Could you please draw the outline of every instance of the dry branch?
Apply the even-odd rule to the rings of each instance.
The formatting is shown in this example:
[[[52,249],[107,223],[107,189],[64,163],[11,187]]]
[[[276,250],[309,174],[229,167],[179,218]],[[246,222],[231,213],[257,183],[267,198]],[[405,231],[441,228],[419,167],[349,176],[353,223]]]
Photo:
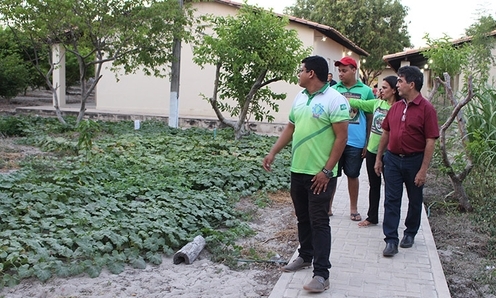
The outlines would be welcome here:
[[[459,209],[463,211],[472,211],[472,207],[469,200],[462,183],[473,167],[473,162],[470,153],[467,148],[468,136],[464,119],[462,109],[473,97],[473,85],[471,76],[468,78],[467,87],[468,92],[466,97],[462,100],[458,102],[455,98],[449,82],[450,82],[450,76],[446,73],[444,73],[444,82],[438,76],[435,81],[435,87],[430,96],[431,100],[437,91],[438,87],[442,84],[450,101],[454,108],[445,123],[441,126],[440,133],[440,145],[442,160],[444,165],[447,169],[447,173],[452,183],[454,190],[453,195],[458,199],[459,205]],[[466,164],[464,168],[460,173],[456,173],[452,163],[449,159],[446,147],[446,131],[455,120],[457,121],[462,142],[466,155]]]

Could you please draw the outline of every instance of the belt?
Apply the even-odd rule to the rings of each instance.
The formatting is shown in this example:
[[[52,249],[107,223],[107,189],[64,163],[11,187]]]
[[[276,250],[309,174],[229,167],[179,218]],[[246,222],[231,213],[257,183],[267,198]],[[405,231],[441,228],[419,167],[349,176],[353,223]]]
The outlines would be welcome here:
[[[397,156],[401,158],[404,158],[416,156],[422,154],[423,154],[423,152],[419,152],[404,154],[397,154],[390,151],[389,151],[391,154]]]

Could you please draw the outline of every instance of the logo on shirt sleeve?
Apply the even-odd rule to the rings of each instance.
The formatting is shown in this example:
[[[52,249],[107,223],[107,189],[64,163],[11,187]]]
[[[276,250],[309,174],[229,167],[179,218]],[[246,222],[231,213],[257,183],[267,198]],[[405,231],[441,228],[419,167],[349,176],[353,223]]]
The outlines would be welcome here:
[[[347,110],[348,108],[346,104],[341,104],[340,106],[340,110]]]

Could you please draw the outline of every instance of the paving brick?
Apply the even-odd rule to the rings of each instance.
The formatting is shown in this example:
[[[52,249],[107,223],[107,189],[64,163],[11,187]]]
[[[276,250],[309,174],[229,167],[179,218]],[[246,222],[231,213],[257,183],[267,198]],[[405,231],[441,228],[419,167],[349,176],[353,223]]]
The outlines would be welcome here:
[[[367,227],[358,227],[357,222],[349,220],[349,203],[346,178],[339,178],[333,209],[334,216],[330,217],[331,233],[331,252],[330,289],[320,294],[308,293],[301,287],[312,278],[312,269],[301,270],[293,273],[283,273],[268,298],[324,297],[345,298],[381,297],[430,298],[449,298],[450,294],[438,255],[425,211],[422,216],[422,225],[416,237],[414,247],[407,249],[399,248],[399,253],[391,258],[382,257],[382,251],[385,246],[381,224]],[[368,182],[364,163],[360,176],[360,187],[358,208],[364,219],[368,208]],[[403,237],[404,224],[408,199],[404,190],[399,232],[399,237]],[[379,210],[379,219],[383,219],[383,206]],[[381,204],[385,201],[382,196]]]

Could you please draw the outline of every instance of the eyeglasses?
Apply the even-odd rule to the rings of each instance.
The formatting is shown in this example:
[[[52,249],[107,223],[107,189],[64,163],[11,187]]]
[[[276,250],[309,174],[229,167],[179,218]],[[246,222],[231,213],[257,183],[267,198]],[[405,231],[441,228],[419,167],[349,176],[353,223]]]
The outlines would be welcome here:
[[[302,73],[302,72],[306,72],[307,73],[311,71],[312,70],[307,70],[300,68],[302,69],[298,69],[296,74],[298,75]]]

